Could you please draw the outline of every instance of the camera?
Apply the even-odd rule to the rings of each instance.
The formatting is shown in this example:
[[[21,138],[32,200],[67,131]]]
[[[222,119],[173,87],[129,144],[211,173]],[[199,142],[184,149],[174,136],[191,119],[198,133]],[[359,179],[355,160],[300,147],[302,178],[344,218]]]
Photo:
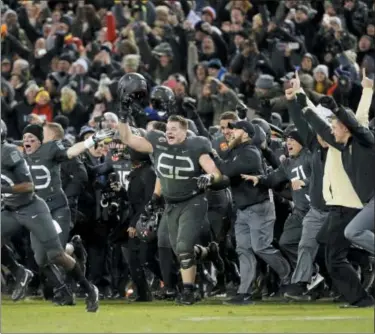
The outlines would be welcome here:
[[[118,173],[111,173],[108,175],[108,179],[110,183],[113,183],[120,182]]]

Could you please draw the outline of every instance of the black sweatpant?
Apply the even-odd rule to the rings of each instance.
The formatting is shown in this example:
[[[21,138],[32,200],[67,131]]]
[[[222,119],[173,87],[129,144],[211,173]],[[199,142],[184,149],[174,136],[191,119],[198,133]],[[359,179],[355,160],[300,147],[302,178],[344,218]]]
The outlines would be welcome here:
[[[347,258],[351,243],[345,238],[344,231],[347,226],[360,210],[350,208],[335,206],[331,206],[327,220],[318,234],[317,238],[320,243],[324,243],[326,247],[325,252],[325,260],[328,272],[331,277],[334,286],[340,294],[344,297],[346,301],[352,304],[356,303],[368,297],[367,293],[362,286],[355,270]]]

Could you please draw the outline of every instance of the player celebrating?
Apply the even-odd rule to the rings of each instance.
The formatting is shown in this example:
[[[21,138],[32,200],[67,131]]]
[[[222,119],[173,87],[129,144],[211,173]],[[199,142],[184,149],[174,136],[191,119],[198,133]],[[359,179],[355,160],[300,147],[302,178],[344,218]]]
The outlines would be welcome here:
[[[90,284],[84,276],[79,266],[74,259],[65,253],[58,236],[58,230],[53,221],[51,216],[50,211],[45,202],[34,193],[34,186],[30,172],[25,160],[15,145],[6,142],[6,124],[1,120],[1,177],[2,181],[1,188],[1,192],[4,196],[4,209],[1,213],[1,233],[2,239],[10,237],[23,227],[27,228],[31,233],[32,250],[43,250],[49,261],[64,268],[68,274],[82,286],[88,295],[86,302],[86,310],[89,312],[96,312],[98,308],[98,289],[94,286]],[[24,290],[25,283],[21,282],[21,288]]]
[[[204,229],[208,228],[207,213],[207,201],[203,191],[208,185],[220,181],[222,176],[209,155],[211,151],[211,146],[208,140],[202,137],[187,137],[188,124],[186,119],[180,116],[173,116],[169,117],[166,128],[166,133],[154,130],[148,132],[147,139],[133,134],[128,123],[131,106],[134,100],[141,98],[147,94],[147,87],[146,80],[141,75],[133,73],[124,75],[119,82],[119,94],[121,101],[119,132],[124,143],[137,151],[148,153],[153,155],[155,169],[161,185],[161,192],[166,202],[166,207],[163,218],[167,220],[169,235],[172,247],[180,262],[182,279],[184,287],[179,303],[192,305],[195,301],[194,292],[194,285],[196,273],[196,260],[194,254],[194,246],[199,243],[199,239]],[[201,175],[202,168],[207,174]]]

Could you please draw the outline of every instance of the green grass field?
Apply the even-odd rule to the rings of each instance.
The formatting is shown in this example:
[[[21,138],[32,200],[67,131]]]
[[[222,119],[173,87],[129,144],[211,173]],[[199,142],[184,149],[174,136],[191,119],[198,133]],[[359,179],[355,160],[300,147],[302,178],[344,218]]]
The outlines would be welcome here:
[[[79,300],[75,307],[59,307],[42,300],[25,300],[18,303],[14,303],[8,299],[2,299],[1,333],[117,333],[134,332],[153,333],[182,332],[186,333],[207,332],[238,333],[242,332],[297,333],[309,332],[316,333],[320,332],[331,333],[374,333],[374,309],[339,309],[337,305],[323,302],[310,304],[280,303],[258,303],[254,305],[236,307],[223,305],[220,300],[211,300],[191,306],[178,306],[173,303],[159,302],[136,304],[123,301],[103,301],[98,314],[86,313],[83,300]]]

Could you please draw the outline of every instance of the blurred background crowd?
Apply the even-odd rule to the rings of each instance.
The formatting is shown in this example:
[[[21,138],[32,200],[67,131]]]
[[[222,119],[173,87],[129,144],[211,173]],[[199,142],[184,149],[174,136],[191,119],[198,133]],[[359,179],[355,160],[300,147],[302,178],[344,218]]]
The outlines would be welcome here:
[[[10,138],[20,139],[23,129],[29,122],[51,121],[59,115],[72,140],[78,135],[82,126],[88,124],[94,127],[94,119],[108,111],[116,112],[117,79],[125,73],[138,72],[146,77],[151,87],[158,84],[166,85],[173,90],[180,105],[183,97],[190,96],[196,99],[199,113],[206,126],[216,125],[222,112],[235,109],[239,99],[249,106],[248,116],[250,120],[255,114],[280,127],[289,122],[284,92],[292,71],[299,70],[303,87],[312,101],[317,102],[323,94],[332,95],[338,102],[355,109],[361,96],[360,68],[366,68],[366,73],[371,76],[375,69],[374,38],[375,34],[374,5],[373,0],[299,1],[295,0],[277,1],[228,1],[224,0],[138,1],[95,0],[89,1],[21,1],[9,0],[2,3],[1,50],[1,97],[2,117],[7,123]],[[145,122],[160,118],[145,101]],[[217,85],[208,84],[211,77],[217,78]],[[370,111],[370,119],[374,114],[373,105]],[[184,113],[180,106],[179,113]]]

